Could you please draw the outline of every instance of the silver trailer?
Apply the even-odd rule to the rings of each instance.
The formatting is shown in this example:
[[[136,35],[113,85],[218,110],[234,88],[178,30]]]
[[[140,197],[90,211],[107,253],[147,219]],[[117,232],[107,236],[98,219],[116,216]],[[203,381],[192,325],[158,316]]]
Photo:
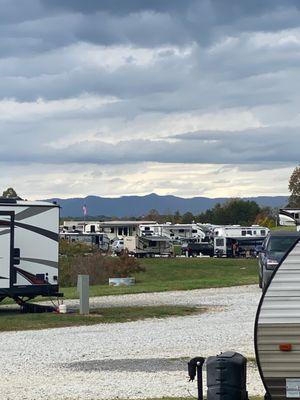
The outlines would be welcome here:
[[[173,250],[173,246],[168,238],[160,236],[132,236],[124,238],[124,249],[128,251],[129,254],[138,257],[143,257],[166,256],[171,256]]]
[[[66,240],[70,243],[84,243],[91,246],[92,247],[100,250],[104,252],[108,252],[110,245],[110,241],[107,235],[103,233],[91,233],[69,232],[60,232],[60,235],[59,233],[60,238]]]
[[[257,312],[255,326],[255,345],[256,357],[260,374],[267,393],[266,399],[274,399],[279,400],[300,398],[300,236],[299,236],[275,270],[268,285],[265,289],[261,298]]]
[[[58,257],[59,206],[55,204],[43,202],[33,202],[0,198],[0,301],[7,297],[12,298],[20,304],[23,300],[21,299],[31,299],[37,296],[59,296],[58,277]]]
[[[284,226],[288,226],[293,227],[291,226],[296,226],[298,231],[300,230],[300,209],[298,208],[284,208],[279,210],[278,218],[279,222],[279,225]]]
[[[195,239],[204,240],[206,235],[202,229],[199,225],[195,223],[187,224],[173,224],[169,223],[159,224],[141,224],[139,227],[140,234],[148,236],[152,235],[155,236],[163,236],[169,238],[173,242],[182,242],[187,239]]]

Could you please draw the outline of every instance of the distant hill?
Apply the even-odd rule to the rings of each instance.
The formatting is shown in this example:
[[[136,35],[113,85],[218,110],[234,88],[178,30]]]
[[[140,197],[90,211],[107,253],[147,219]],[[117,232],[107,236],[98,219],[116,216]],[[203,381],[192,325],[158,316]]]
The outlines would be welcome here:
[[[173,213],[178,210],[181,214],[189,211],[194,214],[198,214],[211,208],[217,203],[224,203],[229,198],[209,198],[205,197],[183,198],[169,195],[165,196],[160,196],[156,194],[151,194],[143,196],[124,196],[117,198],[108,198],[96,196],[88,196],[84,198],[76,198],[62,199],[58,198],[48,199],[45,201],[56,201],[61,207],[61,217],[83,217],[82,205],[86,204],[89,216],[126,217],[136,217],[144,215],[152,209],[156,209],[160,214]],[[261,206],[279,207],[287,205],[288,196],[261,196],[257,197],[248,197],[242,199],[255,201]]]

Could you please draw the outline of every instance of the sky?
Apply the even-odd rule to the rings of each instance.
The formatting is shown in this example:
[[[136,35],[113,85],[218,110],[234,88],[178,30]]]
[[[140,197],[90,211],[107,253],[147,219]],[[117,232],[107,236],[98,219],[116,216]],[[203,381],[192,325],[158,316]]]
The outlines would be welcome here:
[[[1,134],[0,159],[1,168],[0,185],[4,189],[12,185],[21,196],[31,199],[66,197],[141,195],[152,193],[182,196],[234,197],[288,194],[288,179],[299,162],[300,134],[300,68],[300,2],[296,0],[227,0],[4,0],[0,0],[0,130]]]

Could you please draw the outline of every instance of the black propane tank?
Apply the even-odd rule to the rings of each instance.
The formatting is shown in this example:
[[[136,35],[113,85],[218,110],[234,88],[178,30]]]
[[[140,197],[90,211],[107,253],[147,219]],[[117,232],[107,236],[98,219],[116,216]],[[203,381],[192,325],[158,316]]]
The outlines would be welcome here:
[[[224,352],[219,355],[207,358],[207,385],[208,389],[207,394],[207,400],[248,400],[248,396],[246,388],[246,369],[247,359],[239,353],[233,352]]]

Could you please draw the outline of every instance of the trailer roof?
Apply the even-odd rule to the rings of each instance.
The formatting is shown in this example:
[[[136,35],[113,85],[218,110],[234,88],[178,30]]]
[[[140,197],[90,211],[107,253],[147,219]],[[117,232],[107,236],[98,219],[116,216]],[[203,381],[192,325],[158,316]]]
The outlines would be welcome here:
[[[35,206],[55,207],[59,207],[59,205],[54,203],[42,201],[30,201],[24,200],[10,199],[0,198],[0,206],[8,206],[12,207],[19,206],[28,206],[26,207]]]

